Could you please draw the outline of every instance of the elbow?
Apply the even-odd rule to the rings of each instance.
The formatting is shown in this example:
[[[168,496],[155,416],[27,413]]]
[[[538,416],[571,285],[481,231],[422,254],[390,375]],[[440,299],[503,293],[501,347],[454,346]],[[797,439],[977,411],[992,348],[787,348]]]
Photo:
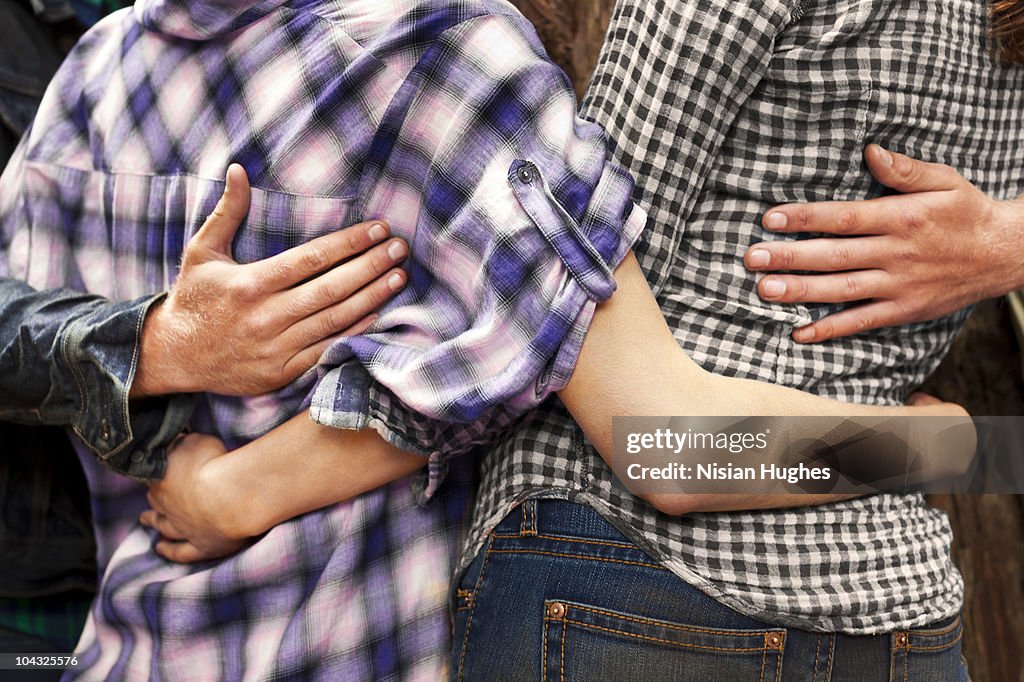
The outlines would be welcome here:
[[[667,515],[676,516],[684,515],[698,510],[694,496],[681,493],[647,493],[639,496],[653,506],[660,512]]]

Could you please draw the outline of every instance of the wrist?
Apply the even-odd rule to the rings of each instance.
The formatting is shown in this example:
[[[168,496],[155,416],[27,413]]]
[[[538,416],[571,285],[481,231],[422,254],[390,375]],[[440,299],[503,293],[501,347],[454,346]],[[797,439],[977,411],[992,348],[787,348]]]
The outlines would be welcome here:
[[[211,521],[222,536],[234,540],[244,540],[263,534],[275,525],[272,508],[268,507],[269,501],[251,482],[244,467],[239,467],[240,455],[244,455],[241,450],[235,450],[208,462],[199,472],[197,484],[197,498],[202,500],[205,508],[205,517]]]
[[[138,359],[129,395],[133,399],[167,394],[192,392],[187,379],[189,373],[180,366],[184,358],[188,357],[189,350],[180,340],[185,336],[176,324],[170,302],[165,298],[153,304],[149,309],[144,319],[139,339]]]
[[[997,250],[1001,267],[992,268],[992,272],[997,274],[995,280],[991,282],[989,297],[1001,296],[1015,290],[1024,288],[1024,195],[1018,198],[997,202],[997,209],[993,218],[1000,232],[999,236],[991,241]]]
[[[1006,202],[1009,226],[1009,234],[1013,237],[1012,248],[1012,261],[1014,266],[1013,275],[1013,290],[1024,288],[1024,194],[1022,196]]]

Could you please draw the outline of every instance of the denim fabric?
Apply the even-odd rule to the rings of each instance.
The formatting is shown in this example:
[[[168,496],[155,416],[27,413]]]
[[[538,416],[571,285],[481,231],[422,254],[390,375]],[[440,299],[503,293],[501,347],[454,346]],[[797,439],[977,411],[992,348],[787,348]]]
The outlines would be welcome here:
[[[145,313],[160,296],[145,297],[129,302],[109,303],[100,298],[65,290],[35,291],[21,282],[0,278],[0,419],[22,423],[70,426],[75,435],[109,467],[131,477],[141,479],[162,477],[166,465],[165,448],[189,420],[194,400],[184,395],[129,404],[128,395],[135,368],[137,346]]]
[[[962,627],[959,618],[927,628],[872,636],[815,633],[759,622],[721,605],[659,565],[589,507],[563,500],[528,500],[511,512],[488,537],[486,546],[458,581],[452,598],[455,615],[452,670],[457,680],[672,680],[677,682],[744,681],[848,681],[893,680],[949,682],[968,679],[960,650]]]

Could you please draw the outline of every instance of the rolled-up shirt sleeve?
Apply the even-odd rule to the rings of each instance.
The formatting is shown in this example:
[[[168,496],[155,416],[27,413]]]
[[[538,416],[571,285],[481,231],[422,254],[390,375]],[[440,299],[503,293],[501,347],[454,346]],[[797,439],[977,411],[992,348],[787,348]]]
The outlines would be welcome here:
[[[632,202],[633,180],[613,161],[602,129],[577,117],[575,99],[568,78],[548,60],[530,24],[518,15],[490,15],[470,19],[448,30],[427,49],[395,97],[374,143],[362,190],[365,218],[388,219],[393,232],[410,240],[409,283],[366,334],[337,342],[321,360],[319,381],[312,398],[311,417],[319,423],[342,428],[373,428],[401,448],[430,456],[438,473],[444,458],[484,444],[569,381],[596,305],[615,291],[614,271],[646,225],[646,214]]]

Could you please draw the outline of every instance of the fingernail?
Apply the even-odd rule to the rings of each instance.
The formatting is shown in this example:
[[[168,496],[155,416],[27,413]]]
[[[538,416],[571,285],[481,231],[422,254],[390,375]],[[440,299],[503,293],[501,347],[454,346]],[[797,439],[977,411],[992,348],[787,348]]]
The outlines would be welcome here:
[[[407,255],[408,251],[405,243],[399,240],[394,240],[387,248],[387,252],[390,258],[396,261],[402,259]]]
[[[882,147],[878,145],[878,154],[880,159],[885,166],[890,167],[893,165],[893,159],[892,155],[889,151]]]
[[[225,179],[225,191],[230,191],[232,186],[231,175],[232,175],[231,170],[231,166],[230,164],[226,172]]]
[[[393,291],[397,291],[402,288],[403,284],[403,277],[397,273],[395,273],[388,277],[387,282],[389,288]]]
[[[750,266],[756,268],[761,268],[769,266],[771,261],[771,255],[769,251],[762,249],[755,249],[748,254],[747,260]]]
[[[370,226],[368,233],[369,236],[374,242],[383,240],[387,234],[386,228],[378,223]]]
[[[814,333],[812,327],[805,327],[794,331],[793,336],[794,340],[801,343],[806,343],[812,341],[814,337]]]
[[[772,279],[768,279],[763,284],[763,290],[766,297],[773,298],[779,297],[785,294],[786,290],[786,285],[781,281]]]
[[[778,212],[770,212],[764,217],[763,224],[766,229],[784,229],[788,224],[788,218],[784,213]]]

